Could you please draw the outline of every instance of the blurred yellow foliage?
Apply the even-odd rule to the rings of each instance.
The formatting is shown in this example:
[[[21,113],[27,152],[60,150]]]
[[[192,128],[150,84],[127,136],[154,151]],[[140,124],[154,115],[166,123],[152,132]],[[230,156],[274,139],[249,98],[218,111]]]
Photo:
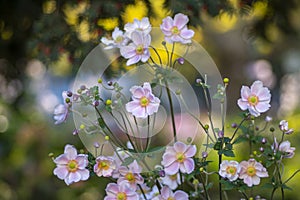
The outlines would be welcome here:
[[[74,5],[66,4],[63,10],[63,11],[65,15],[65,21],[70,25],[74,25],[78,24],[78,22],[79,14],[83,13],[89,6],[89,2],[87,1],[79,1],[81,2],[76,5]]]
[[[53,13],[56,9],[56,1],[54,0],[49,0],[44,2],[42,7],[43,11],[43,13],[48,14],[49,14]]]
[[[7,28],[8,29],[4,29],[1,33],[1,38],[4,40],[9,40],[13,35],[13,31],[11,29]]]
[[[267,11],[267,7],[268,5],[267,1],[258,1],[254,3],[253,8],[253,16],[259,19],[263,18],[265,15]]]
[[[141,0],[135,0],[135,4],[128,5],[125,9],[124,13],[122,14],[122,18],[125,23],[132,22],[135,18],[140,20],[144,17],[147,16],[148,10],[145,3]]]
[[[234,28],[237,23],[238,19],[239,18],[235,15],[237,14],[231,14],[233,15],[223,12],[220,13],[220,14],[211,20],[211,24],[214,29],[219,32],[224,33]]]
[[[114,30],[115,27],[118,27],[119,23],[118,18],[116,17],[112,18],[102,19],[100,19],[97,21],[97,25],[100,26],[102,26],[105,30],[110,31]]]

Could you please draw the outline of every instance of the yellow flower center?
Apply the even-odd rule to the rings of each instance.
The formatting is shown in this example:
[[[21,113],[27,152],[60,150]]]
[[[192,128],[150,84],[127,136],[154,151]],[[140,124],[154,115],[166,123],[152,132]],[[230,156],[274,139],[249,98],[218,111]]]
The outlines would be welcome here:
[[[78,164],[76,160],[71,160],[70,162],[69,160],[67,167],[68,167],[68,171],[70,172],[74,172],[77,171],[78,167]]]
[[[237,171],[236,167],[232,166],[228,166],[226,169],[226,173],[233,175],[237,174],[236,173],[236,169]]]
[[[142,107],[146,107],[149,103],[149,102],[148,98],[144,97],[143,96],[140,100],[140,104]]]
[[[101,170],[108,170],[109,168],[109,163],[106,161],[100,161],[98,164],[98,168]]]
[[[258,97],[254,95],[253,95],[249,97],[248,100],[249,104],[253,105],[253,106],[257,105],[258,101]]]
[[[185,159],[185,155],[182,153],[177,153],[176,157],[178,162],[182,163],[182,161],[183,163]]]
[[[175,200],[175,198],[173,197],[168,197],[168,199],[166,200]]]
[[[143,54],[144,49],[142,45],[140,45],[136,47],[136,53],[139,54]]]
[[[122,36],[118,36],[115,40],[117,43],[121,43],[122,42],[124,38]]]
[[[127,197],[126,193],[122,192],[119,192],[117,195],[117,200],[126,200],[127,198]]]
[[[246,175],[252,176],[256,175],[256,170],[253,166],[249,166],[251,167],[248,167],[246,173],[248,174]]]
[[[176,35],[180,33],[180,32],[177,26],[174,26],[171,30],[172,34]]]
[[[129,182],[135,182],[135,175],[134,177],[133,173],[127,173],[125,177]]]

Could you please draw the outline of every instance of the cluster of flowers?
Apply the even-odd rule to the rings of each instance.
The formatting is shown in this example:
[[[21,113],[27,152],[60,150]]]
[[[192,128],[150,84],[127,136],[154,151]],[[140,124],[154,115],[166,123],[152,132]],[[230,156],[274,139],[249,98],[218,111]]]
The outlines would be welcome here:
[[[197,199],[201,198],[209,199],[208,186],[208,176],[218,173],[220,180],[220,192],[223,186],[228,186],[242,193],[246,198],[245,188],[250,188],[260,184],[262,178],[269,177],[268,169],[273,165],[274,169],[271,182],[273,189],[271,196],[271,200],[277,188],[284,189],[285,185],[294,175],[283,182],[280,168],[284,158],[292,158],[295,153],[295,149],[288,140],[284,140],[285,135],[293,134],[293,129],[289,128],[287,121],[283,120],[279,122],[279,129],[282,133],[280,141],[276,137],[274,128],[270,127],[273,142],[269,142],[267,138],[262,137],[260,133],[266,131],[267,124],[271,121],[272,117],[266,117],[266,126],[261,130],[254,126],[255,119],[270,109],[271,94],[268,88],[264,87],[262,81],[256,81],[250,86],[241,86],[241,97],[236,103],[245,113],[244,118],[239,125],[233,123],[232,128],[236,129],[231,137],[226,137],[223,129],[218,131],[218,135],[209,136],[209,125],[204,125],[199,121],[208,138],[205,151],[198,158],[196,145],[190,143],[186,144],[174,138],[174,144],[166,147],[160,164],[150,173],[144,173],[140,160],[132,155],[129,150],[135,150],[133,141],[128,141],[128,149],[119,148],[117,144],[113,144],[113,140],[109,135],[105,135],[105,139],[115,148],[114,156],[104,156],[101,150],[100,155],[90,158],[91,154],[77,154],[77,150],[71,145],[66,145],[63,154],[53,159],[57,166],[54,170],[54,174],[60,179],[64,180],[67,185],[88,179],[92,173],[100,177],[109,177],[113,182],[108,184],[105,189],[106,193],[105,200],[129,200],[144,199],[167,200],[184,200],[192,198]],[[152,28],[148,18],[145,18],[126,24],[124,28],[125,32],[116,27],[112,34],[112,39],[102,38],[101,42],[107,45],[105,49],[118,48],[121,54],[127,61],[127,66],[141,62],[148,62],[151,57],[149,49],[151,41],[150,32]],[[99,89],[97,85],[91,88],[82,85],[76,94],[67,90],[62,93],[64,103],[57,106],[54,111],[55,125],[65,122],[72,108],[72,104],[83,102],[94,107],[100,116],[101,114],[97,108],[101,102],[105,105],[106,111],[111,112],[113,103],[110,99],[106,101],[99,97]],[[145,82],[140,86],[134,86],[129,89],[132,94],[130,101],[122,102],[127,112],[136,118],[144,119],[158,112],[161,100],[153,94],[150,82]],[[164,19],[160,27],[165,37],[165,42],[188,44],[195,33],[187,28],[188,17],[180,13],[173,18],[169,17]],[[250,159],[239,162],[232,160],[223,160],[221,156],[234,157],[233,145],[240,141],[245,141],[251,144],[260,144],[259,152],[254,154],[250,148]],[[219,156],[219,167],[218,172],[208,172],[208,148],[215,150]],[[229,79],[224,79],[225,86],[220,86],[216,98],[224,99]],[[236,138],[238,132],[244,123],[248,123],[242,134]],[[109,81],[108,86],[113,86],[116,91],[120,92],[121,87]],[[207,84],[199,79],[195,83],[206,88]],[[185,191],[184,184],[192,187],[191,191]],[[132,158],[130,163],[124,164],[124,160]],[[183,63],[185,59],[179,58],[177,63]],[[211,130],[215,135],[215,130],[212,125]],[[99,144],[95,143],[95,148],[100,148]],[[75,129],[74,134],[78,134],[79,130]],[[102,78],[97,82],[102,85]],[[152,61],[152,65],[159,66]],[[204,173],[206,180],[202,177]],[[79,128],[84,129],[84,126]]]
[[[189,174],[193,172],[195,166],[193,158],[197,152],[195,145],[187,145],[181,142],[177,142],[172,146],[168,146],[163,156],[162,166],[159,166],[160,170],[159,187],[163,186],[159,192],[157,185],[153,186],[151,190],[146,184],[142,175],[141,176],[142,169],[135,159],[129,166],[122,166],[122,160],[126,159],[129,155],[123,152],[119,152],[113,156],[98,156],[93,167],[93,172],[99,177],[110,177],[116,180],[116,183],[109,183],[106,188],[107,195],[105,198],[106,200],[113,199],[144,199],[144,194],[147,199],[158,199],[156,200],[172,198],[185,200],[188,199],[188,194],[180,190],[173,192],[181,182],[179,175],[180,173]],[[54,170],[54,174],[60,179],[64,180],[67,185],[80,181],[88,180],[90,173],[87,168],[89,164],[88,155],[82,154],[77,154],[77,150],[72,146],[68,144],[65,147],[64,153],[53,160],[57,166]]]

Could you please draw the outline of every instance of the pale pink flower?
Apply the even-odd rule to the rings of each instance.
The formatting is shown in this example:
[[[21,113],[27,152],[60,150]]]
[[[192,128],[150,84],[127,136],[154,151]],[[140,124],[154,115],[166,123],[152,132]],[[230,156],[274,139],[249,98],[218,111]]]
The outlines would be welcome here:
[[[152,90],[150,84],[146,81],[143,85],[143,87],[139,86],[135,86],[131,87],[130,91],[133,95],[132,97],[132,101],[128,102],[126,105],[126,110],[134,115],[135,117],[140,118],[145,118],[150,115],[157,112],[159,107],[160,101],[159,99],[152,94]]]
[[[127,66],[137,63],[140,61],[144,62],[145,63],[150,57],[149,47],[151,42],[151,37],[149,34],[145,34],[142,32],[138,31],[134,31],[133,33],[132,31],[131,38],[132,42],[126,46],[122,46],[120,49],[120,52],[122,56],[128,60],[126,63]]]
[[[60,124],[66,121],[69,113],[69,107],[65,104],[60,104],[56,106],[54,110],[54,115],[55,125]]]
[[[170,17],[169,16],[163,19],[163,21],[160,27],[162,31],[165,36],[165,41],[169,43],[178,42],[182,43],[183,44],[191,43],[191,40],[194,35],[194,31],[187,28],[187,24],[189,20],[187,16],[181,13],[179,13],[175,15],[174,20]]]
[[[260,114],[269,110],[270,106],[271,95],[269,90],[267,87],[263,87],[263,83],[260,81],[256,81],[251,85],[251,89],[247,86],[242,86],[241,91],[241,97],[237,102],[239,107],[243,110],[249,110],[250,114],[256,117],[258,117]]]
[[[67,144],[64,150],[64,154],[61,155],[54,159],[54,163],[55,162],[57,166],[54,170],[53,172],[59,179],[64,180],[67,185],[69,185],[75,182],[79,182],[81,180],[87,180],[89,177],[89,170],[87,169],[86,168],[88,164],[88,156],[84,154],[78,154],[77,156],[77,152],[75,148],[71,145]]]
[[[119,47],[126,45],[127,41],[128,43],[128,37],[127,39],[123,32],[117,26],[112,33],[112,39],[107,39],[109,38],[103,37],[101,38],[101,42],[107,46],[103,49],[121,48]]]
[[[164,167],[165,172],[169,175],[173,175],[177,173],[179,170],[183,173],[185,173],[190,174],[194,169],[194,165],[195,167],[194,161],[192,157],[195,155],[197,150],[195,145],[187,145],[179,141],[180,142],[176,142],[173,146],[169,146],[167,147],[165,152],[163,155],[163,159],[161,163]]]
[[[281,155],[285,158],[291,158],[293,157],[295,153],[294,152],[296,148],[295,147],[291,147],[291,143],[288,141],[285,141],[281,142],[278,148],[279,151],[285,154]]]
[[[116,169],[116,164],[113,157],[105,156],[100,156],[96,158],[96,164],[95,164],[93,169],[97,176],[101,177],[101,176],[105,177],[109,177],[112,176],[113,171]]]
[[[268,173],[266,169],[262,164],[258,162],[254,159],[250,159],[247,161],[242,161],[240,164],[241,169],[239,178],[244,180],[242,181],[249,186],[247,187],[251,187],[254,185],[259,185],[260,181],[260,178],[267,177],[268,177]]]
[[[161,194],[154,198],[153,200],[188,200],[189,198],[188,194],[183,191],[179,190],[178,190],[174,192],[169,188],[170,187],[165,186],[161,189]]]
[[[288,122],[285,120],[281,120],[279,124],[279,126],[280,130],[284,132],[285,134],[289,134],[293,133],[294,130],[293,129],[289,129]]]
[[[138,164],[136,160],[134,160],[131,164],[126,167],[127,166],[123,166],[119,167],[119,170],[120,176],[117,181],[118,184],[127,183],[131,186],[130,187],[136,190],[137,186],[137,184],[142,184],[144,183],[144,179],[143,178],[140,174],[142,171],[142,169]]]
[[[134,19],[133,23],[129,23],[125,24],[124,29],[126,31],[125,35],[131,39],[132,34],[134,31],[138,31],[142,32],[146,35],[149,34],[152,28],[151,29],[151,25],[149,21],[149,18],[145,17],[141,19],[143,20]]]
[[[68,92],[67,91],[63,91],[62,94],[63,100],[63,104],[61,104],[57,105],[54,109],[54,115],[55,125],[60,124],[66,121],[69,113],[69,108],[71,107],[73,100],[72,98],[68,96]],[[70,96],[72,96],[71,94]]]
[[[238,179],[241,168],[238,162],[236,161],[232,161],[224,160],[220,165],[219,174],[221,177],[226,178],[230,181],[234,181]]]
[[[165,177],[161,178],[163,184],[167,186],[173,190],[174,190],[180,185],[181,185],[180,175],[181,174],[177,173],[173,175],[165,175]]]
[[[125,183],[121,184],[111,183],[109,183],[105,189],[107,196],[105,196],[104,200],[139,200],[138,195],[133,188],[129,187],[131,186]]]

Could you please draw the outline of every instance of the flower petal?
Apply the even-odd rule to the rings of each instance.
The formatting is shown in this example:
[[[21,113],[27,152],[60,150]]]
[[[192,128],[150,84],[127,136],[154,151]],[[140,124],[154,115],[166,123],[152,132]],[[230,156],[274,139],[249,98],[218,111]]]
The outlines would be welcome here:
[[[185,156],[188,157],[192,157],[196,154],[197,150],[196,146],[194,145],[190,145],[187,149],[185,153]]]
[[[167,152],[168,153],[164,153],[162,162],[161,162],[164,167],[168,167],[170,165],[174,162],[176,161],[176,159],[175,154],[174,154]]]
[[[190,30],[185,27],[182,31],[181,29],[180,35],[182,38],[187,39],[191,39],[194,35],[194,31],[192,30]]]
[[[71,145],[67,144],[65,147],[64,152],[66,156],[69,160],[73,160],[76,159],[77,154],[77,150]]]
[[[258,112],[262,113],[267,111],[271,107],[269,103],[265,102],[259,102],[255,107]]]
[[[169,16],[165,18],[162,20],[162,22],[161,27],[160,25],[161,30],[170,31],[172,29],[173,25],[173,19]]]
[[[247,101],[248,101],[249,96],[251,95],[251,91],[249,87],[247,86],[242,86],[241,91],[241,96],[242,100]]]
[[[174,146],[174,150],[178,153],[184,153],[186,151],[187,147],[187,145],[182,142],[179,141],[175,143]]]
[[[130,58],[134,57],[136,55],[136,51],[135,50],[136,46],[135,45],[131,43],[132,44],[127,45],[129,46],[124,46],[120,48],[120,52],[123,57],[127,59]]]
[[[127,112],[132,112],[138,108],[139,106],[140,108],[140,102],[138,101],[133,101],[129,102],[125,105]]]
[[[194,168],[194,160],[191,158],[185,158],[187,159],[183,162],[185,169],[185,173],[189,174],[193,172]]]
[[[129,59],[126,63],[127,66],[131,66],[130,65],[138,63],[141,59],[141,55],[135,55],[135,56]]]
[[[68,160],[69,161],[65,154],[63,154],[54,159],[54,162],[58,165],[64,165],[68,164]]]
[[[58,178],[62,180],[66,178],[69,172],[66,167],[62,167],[58,166],[60,167],[56,167],[53,172],[53,174],[57,176]]]
[[[169,175],[173,175],[177,173],[179,169],[179,163],[177,162],[173,162],[173,163],[164,169],[166,174]]]
[[[251,86],[251,92],[252,94],[256,94],[257,95],[260,90],[263,86],[263,83],[260,81],[255,81]]]
[[[179,200],[188,200],[188,194],[180,190],[179,190],[175,192],[174,195],[174,199]]]
[[[178,26],[176,27],[180,30],[187,24],[189,20],[187,16],[181,13],[179,13],[175,15],[174,20],[174,26]]]

